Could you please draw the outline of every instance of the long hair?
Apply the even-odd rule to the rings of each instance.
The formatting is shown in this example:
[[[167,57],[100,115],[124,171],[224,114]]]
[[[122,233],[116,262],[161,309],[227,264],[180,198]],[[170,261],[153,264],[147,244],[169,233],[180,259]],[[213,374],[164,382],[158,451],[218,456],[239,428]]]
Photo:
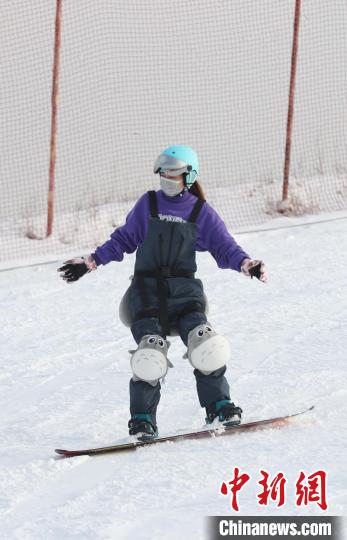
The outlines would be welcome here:
[[[189,192],[196,196],[198,198],[204,201],[206,201],[206,198],[202,187],[199,181],[195,181],[189,190]]]

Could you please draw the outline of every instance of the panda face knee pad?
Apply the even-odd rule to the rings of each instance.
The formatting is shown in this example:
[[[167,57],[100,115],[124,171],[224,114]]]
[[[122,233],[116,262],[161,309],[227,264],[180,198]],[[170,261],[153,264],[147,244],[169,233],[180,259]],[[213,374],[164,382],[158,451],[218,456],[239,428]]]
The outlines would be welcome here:
[[[130,362],[134,376],[134,380],[141,380],[153,384],[157,384],[158,380],[162,378],[167,374],[168,368],[173,366],[167,358],[167,353],[169,344],[160,335],[145,335],[141,340],[136,351],[130,351],[132,354]]]
[[[200,371],[204,374],[209,374],[225,365],[230,358],[231,353],[229,344],[225,337],[216,333],[208,323],[198,326],[189,332],[188,337],[188,347],[187,356],[192,366]]]

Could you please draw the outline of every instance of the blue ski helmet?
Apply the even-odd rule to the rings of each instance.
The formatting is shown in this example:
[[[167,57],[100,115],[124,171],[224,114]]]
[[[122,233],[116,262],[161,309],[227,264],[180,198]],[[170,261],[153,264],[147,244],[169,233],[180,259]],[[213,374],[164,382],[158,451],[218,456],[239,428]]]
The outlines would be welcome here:
[[[171,176],[178,176],[181,174],[186,173],[185,181],[188,189],[194,184],[199,172],[199,164],[197,155],[191,147],[183,145],[175,145],[167,148],[161,153],[155,162],[154,167],[154,173],[166,172]]]

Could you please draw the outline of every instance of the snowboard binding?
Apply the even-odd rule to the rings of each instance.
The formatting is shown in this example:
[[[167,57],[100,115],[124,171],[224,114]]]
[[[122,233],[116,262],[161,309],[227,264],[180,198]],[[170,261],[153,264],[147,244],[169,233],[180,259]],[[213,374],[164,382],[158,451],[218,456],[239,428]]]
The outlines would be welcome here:
[[[136,435],[136,438],[140,441],[146,441],[151,440],[158,437],[158,431],[157,427],[153,421],[150,414],[135,414],[128,422],[129,431],[129,435]]]
[[[216,418],[225,426],[235,426],[241,424],[241,419],[242,409],[229,400],[222,400],[209,405],[206,409],[207,416],[205,420],[207,424],[212,424]]]

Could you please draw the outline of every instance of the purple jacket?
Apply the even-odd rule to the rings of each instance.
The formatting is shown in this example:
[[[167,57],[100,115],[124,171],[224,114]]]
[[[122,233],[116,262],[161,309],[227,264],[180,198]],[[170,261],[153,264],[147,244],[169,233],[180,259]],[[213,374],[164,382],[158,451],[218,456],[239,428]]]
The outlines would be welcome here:
[[[239,271],[242,261],[246,258],[251,258],[242,249],[228,232],[224,223],[217,213],[209,204],[205,202],[196,221],[197,227],[196,251],[209,251],[216,261],[220,268],[227,268]],[[125,224],[114,231],[111,235],[110,239],[96,249],[93,255],[97,265],[104,265],[112,261],[121,261],[126,253],[131,254],[142,244],[147,233],[148,223],[150,217],[149,198],[146,192],[137,202],[126,218]],[[160,219],[179,221],[187,221],[196,201],[196,197],[188,192],[176,197],[168,197],[161,190],[156,192],[157,196],[158,212]]]

